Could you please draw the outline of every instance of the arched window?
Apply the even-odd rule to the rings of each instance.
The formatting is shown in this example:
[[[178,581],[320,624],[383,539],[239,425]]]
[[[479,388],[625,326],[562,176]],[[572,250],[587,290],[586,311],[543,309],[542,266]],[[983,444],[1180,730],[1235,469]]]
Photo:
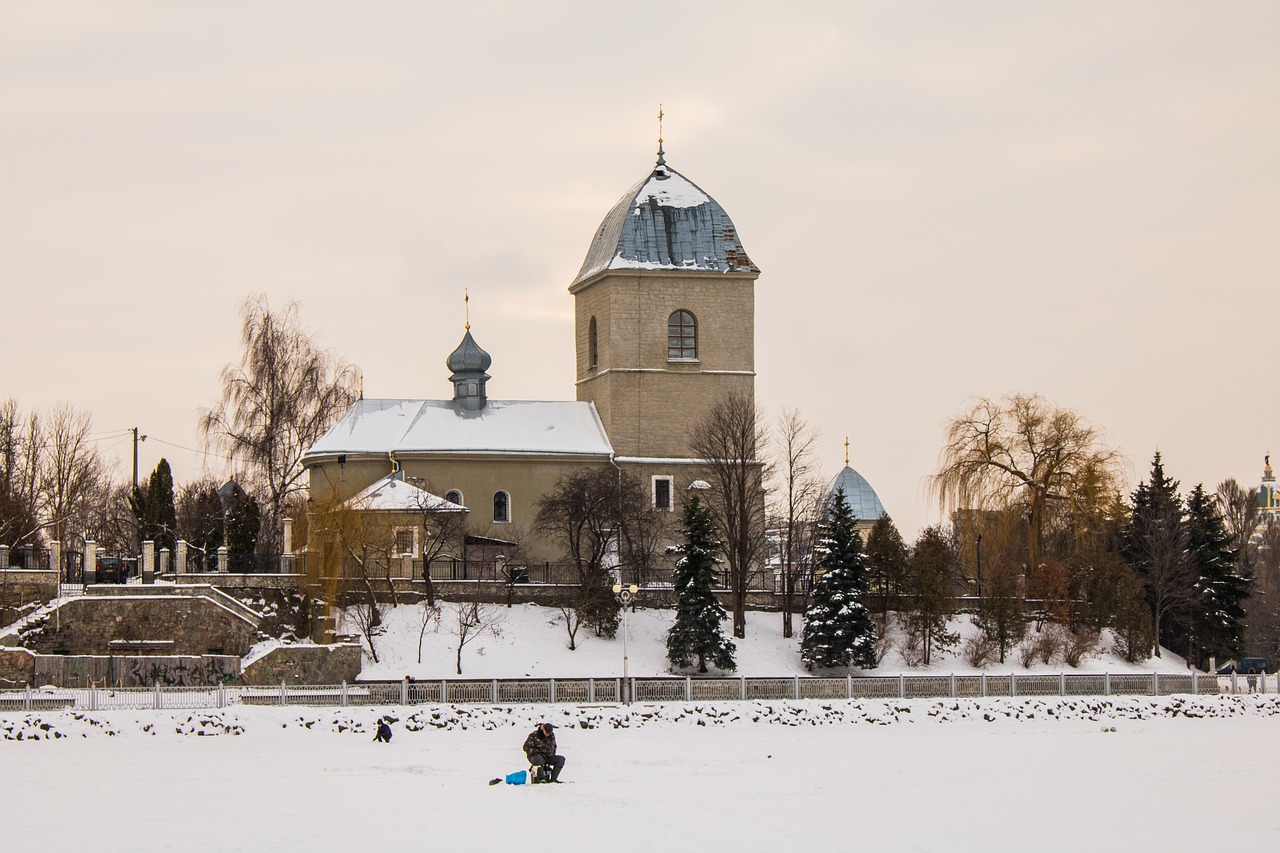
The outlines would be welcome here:
[[[499,491],[494,494],[493,501],[493,521],[496,523],[510,523],[510,497],[508,493],[504,491]]]
[[[593,370],[597,368],[598,364],[598,353],[597,322],[596,318],[592,316],[589,323],[588,336],[588,369]]]
[[[678,310],[670,315],[668,323],[668,360],[697,360],[697,333],[696,320],[690,312],[683,310]]]
[[[460,506],[465,506],[461,492],[455,489],[451,489],[445,493],[445,500]]]

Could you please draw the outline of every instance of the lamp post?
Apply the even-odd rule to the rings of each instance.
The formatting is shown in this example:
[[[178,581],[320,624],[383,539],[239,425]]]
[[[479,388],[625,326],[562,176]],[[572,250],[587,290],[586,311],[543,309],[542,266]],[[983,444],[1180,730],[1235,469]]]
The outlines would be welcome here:
[[[623,657],[623,680],[624,702],[630,705],[631,697],[629,682],[628,659],[628,631],[627,612],[628,606],[638,591],[638,587],[635,583],[625,587],[620,584],[615,584],[612,589],[622,602]]]

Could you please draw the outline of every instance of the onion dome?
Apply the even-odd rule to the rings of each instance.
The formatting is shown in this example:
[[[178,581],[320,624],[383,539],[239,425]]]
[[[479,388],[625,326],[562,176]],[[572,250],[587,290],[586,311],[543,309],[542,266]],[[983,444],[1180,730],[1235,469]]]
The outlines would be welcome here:
[[[476,343],[471,334],[468,327],[460,344],[447,359],[446,364],[451,372],[450,380],[455,387],[454,400],[464,410],[478,411],[484,408],[487,402],[486,383],[490,377],[486,372],[492,362],[492,357]]]

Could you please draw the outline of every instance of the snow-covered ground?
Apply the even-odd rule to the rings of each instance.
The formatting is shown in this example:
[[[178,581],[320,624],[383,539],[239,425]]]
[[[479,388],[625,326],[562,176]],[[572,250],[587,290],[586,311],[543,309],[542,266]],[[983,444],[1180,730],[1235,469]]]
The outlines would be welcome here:
[[[809,851],[1196,851],[1280,841],[1280,821],[1271,805],[1280,775],[1274,756],[1280,698],[1252,696],[1143,699],[757,703],[619,708],[397,708],[391,745],[370,742],[378,709],[237,708],[215,713],[0,714],[0,728],[41,735],[40,741],[0,742],[0,795],[7,848],[44,850],[321,851],[339,850],[560,851],[585,850]],[[487,779],[524,768],[519,747],[531,723],[543,717],[562,724],[557,733],[570,785],[488,787]]]
[[[550,678],[621,676],[623,648],[621,634],[614,640],[599,639],[586,628],[578,630],[575,650],[570,652],[562,615],[554,608],[519,603],[510,608],[495,605],[496,632],[484,632],[462,648],[462,678],[546,677]],[[455,677],[456,640],[456,606],[443,602],[440,620],[429,625],[422,642],[422,662],[418,664],[418,643],[424,609],[420,604],[388,608],[383,634],[374,640],[380,660],[375,664],[367,654],[362,679],[399,679],[409,675],[419,679]],[[923,673],[1094,672],[1187,672],[1185,660],[1169,653],[1134,666],[1111,652],[1109,632],[1104,632],[1101,652],[1074,669],[1059,661],[1024,668],[1016,650],[1002,664],[994,663],[982,670],[971,666],[960,653],[962,642],[949,652],[938,654],[929,667],[906,667],[898,648],[891,649],[874,674]],[[782,614],[774,612],[748,612],[746,639],[737,640],[737,670],[730,674],[752,677],[806,675],[798,649],[804,620],[794,616],[795,638],[782,639]],[[672,671],[666,656],[666,634],[675,615],[673,610],[639,609],[628,615],[629,640],[627,646],[630,675],[640,677],[669,675]],[[968,616],[957,616],[950,627],[965,637],[975,631]],[[342,629],[356,634],[349,620]]]

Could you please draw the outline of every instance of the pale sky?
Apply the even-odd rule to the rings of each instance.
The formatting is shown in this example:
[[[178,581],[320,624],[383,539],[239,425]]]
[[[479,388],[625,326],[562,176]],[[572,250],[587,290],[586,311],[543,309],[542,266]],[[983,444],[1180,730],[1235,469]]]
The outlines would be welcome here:
[[[668,162],[723,204],[757,265],[757,394],[770,418],[789,405],[821,430],[825,474],[839,471],[848,434],[852,464],[871,482],[907,537],[939,517],[923,486],[936,464],[944,425],[973,396],[1035,391],[1088,417],[1131,461],[1131,479],[1144,476],[1156,447],[1185,488],[1231,476],[1255,485],[1267,449],[1280,450],[1272,297],[1280,277],[1280,4],[1263,2],[865,3],[828,3],[215,3],[6,3],[0,7],[0,274],[6,305],[0,391],[27,411],[63,400],[92,413],[100,445],[129,477],[129,426],[151,436],[139,451],[144,476],[164,454],[180,483],[200,475],[194,413],[216,399],[221,366],[239,359],[239,307],[249,293],[265,292],[274,307],[295,299],[318,341],[364,369],[367,397],[450,397],[444,360],[463,334],[463,288],[470,289],[472,333],[494,357],[489,393],[496,399],[573,399],[572,279],[604,214],[654,163],[660,101]]]

